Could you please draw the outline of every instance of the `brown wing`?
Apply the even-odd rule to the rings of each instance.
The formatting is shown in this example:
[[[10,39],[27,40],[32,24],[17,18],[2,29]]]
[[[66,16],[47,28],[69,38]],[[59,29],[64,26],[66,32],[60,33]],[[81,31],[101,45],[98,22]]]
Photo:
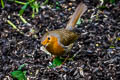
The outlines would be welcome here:
[[[60,43],[61,43],[65,46],[67,46],[72,43],[76,40],[78,39],[78,35],[74,32],[67,30],[63,29],[59,29],[57,30],[52,31],[48,34],[52,34],[57,37],[58,37],[59,41],[60,39]]]

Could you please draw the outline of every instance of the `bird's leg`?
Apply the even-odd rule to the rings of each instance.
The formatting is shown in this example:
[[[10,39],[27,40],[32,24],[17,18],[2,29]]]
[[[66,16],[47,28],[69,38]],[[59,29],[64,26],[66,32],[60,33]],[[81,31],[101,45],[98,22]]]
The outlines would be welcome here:
[[[69,53],[67,56],[61,65],[63,65],[69,58]]]
[[[50,60],[51,63],[53,60],[54,59],[57,57],[53,55]]]
[[[63,66],[65,62],[69,59],[69,54],[64,60],[61,65],[56,67],[56,68],[60,68],[58,69],[62,68],[62,64]]]

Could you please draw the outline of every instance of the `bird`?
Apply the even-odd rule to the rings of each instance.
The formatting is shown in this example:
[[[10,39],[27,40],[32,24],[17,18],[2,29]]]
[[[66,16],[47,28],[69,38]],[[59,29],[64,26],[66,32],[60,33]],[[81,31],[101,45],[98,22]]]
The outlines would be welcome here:
[[[47,51],[51,53],[52,55],[56,56],[60,56],[64,55],[64,54],[69,52],[71,49],[75,41],[78,39],[79,35],[74,31],[75,27],[76,24],[78,20],[83,14],[84,13],[86,12],[87,8],[87,6],[82,2],[80,3],[79,4],[75,10],[75,11],[72,16],[68,22],[66,27],[64,28],[54,30],[46,32],[41,39],[41,44],[45,47]]]

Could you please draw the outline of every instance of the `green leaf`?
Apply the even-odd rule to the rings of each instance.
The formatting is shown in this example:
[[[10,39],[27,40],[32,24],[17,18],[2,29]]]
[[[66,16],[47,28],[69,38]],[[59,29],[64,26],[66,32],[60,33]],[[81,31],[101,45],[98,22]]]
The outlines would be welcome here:
[[[84,21],[80,18],[79,18],[76,24],[79,25]]]
[[[61,8],[57,6],[56,8],[57,10]]]
[[[111,49],[112,47],[112,49],[116,47],[114,46],[110,46]]]
[[[104,9],[108,8],[104,5],[100,6],[99,5],[99,9]]]
[[[115,3],[115,0],[110,0],[110,3]]]
[[[26,76],[24,75],[26,75],[26,71],[23,71],[17,70],[12,72],[11,73],[12,77],[17,79],[20,80],[27,80]]]
[[[53,68],[59,66],[63,63],[63,59],[60,59],[60,57],[55,57],[57,58],[54,58],[51,66],[49,67]]]
[[[56,8],[57,10],[60,9],[60,5],[59,2],[56,2]]]
[[[26,66],[26,64],[23,64],[19,66],[18,70],[22,70],[21,69]]]
[[[59,2],[56,2],[56,5],[59,5]]]
[[[29,4],[29,2],[27,2],[21,9],[19,12],[20,15],[22,15]]]

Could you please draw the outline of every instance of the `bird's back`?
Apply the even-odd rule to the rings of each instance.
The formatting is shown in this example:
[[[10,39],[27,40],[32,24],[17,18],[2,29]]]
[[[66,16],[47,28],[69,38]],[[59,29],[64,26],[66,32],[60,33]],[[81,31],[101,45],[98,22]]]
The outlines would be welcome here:
[[[57,37],[60,42],[61,43],[65,46],[67,46],[72,43],[76,40],[78,39],[78,34],[72,31],[64,29],[58,29],[56,30],[48,32],[50,33],[48,34],[53,35]]]

